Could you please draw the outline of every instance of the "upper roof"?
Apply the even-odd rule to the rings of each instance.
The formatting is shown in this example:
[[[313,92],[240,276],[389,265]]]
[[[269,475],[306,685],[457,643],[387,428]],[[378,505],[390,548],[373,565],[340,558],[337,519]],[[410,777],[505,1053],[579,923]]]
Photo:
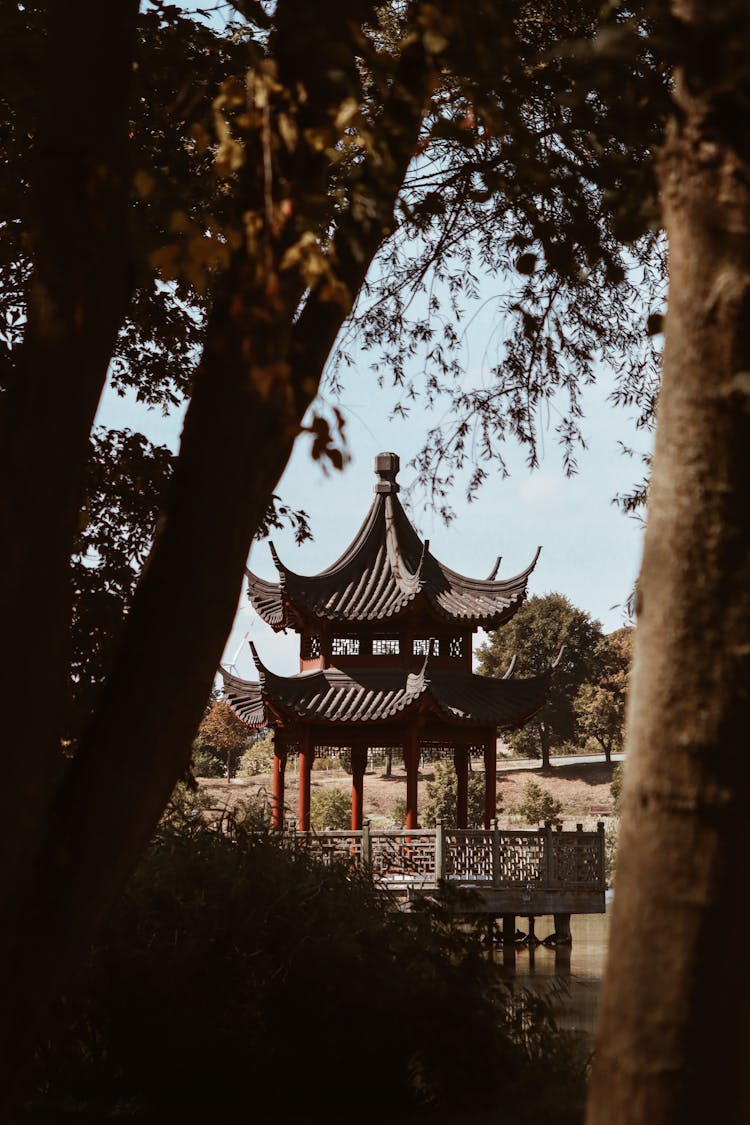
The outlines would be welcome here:
[[[287,720],[341,724],[347,723],[368,724],[403,718],[427,711],[444,720],[471,725],[516,726],[527,720],[545,704],[553,668],[543,675],[525,679],[511,679],[512,664],[504,679],[495,679],[461,671],[431,669],[429,654],[416,674],[400,668],[347,671],[332,668],[300,673],[287,677],[275,675],[263,666],[251,644],[259,679],[255,682],[242,680],[221,668],[225,695],[238,716],[248,725],[257,728],[267,726],[279,717]]]
[[[271,552],[280,577],[278,583],[268,582],[247,570],[250,600],[261,617],[277,631],[288,626],[298,628],[315,620],[339,623],[379,622],[399,615],[419,597],[435,617],[450,623],[477,627],[494,628],[511,618],[525,599],[528,578],[536,564],[541,547],[526,570],[512,578],[496,581],[500,558],[486,580],[468,578],[443,565],[430,553],[428,540],[421,541],[398,499],[399,486],[396,480],[400,460],[395,453],[380,453],[375,459],[375,471],[378,476],[373,504],[351,545],[337,561],[317,575],[302,576],[283,565],[271,543]]]

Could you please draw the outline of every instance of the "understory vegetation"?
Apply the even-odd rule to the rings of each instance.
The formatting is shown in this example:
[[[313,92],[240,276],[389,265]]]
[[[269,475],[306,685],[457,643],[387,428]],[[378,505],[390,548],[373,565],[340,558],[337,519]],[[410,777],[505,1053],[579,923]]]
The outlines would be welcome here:
[[[510,995],[476,937],[456,931],[443,905],[408,916],[394,910],[384,894],[340,864],[321,866],[307,855],[278,847],[265,835],[252,835],[235,820],[211,826],[180,801],[159,830],[75,984],[57,1007],[56,1021],[37,1059],[34,1091],[27,1100],[27,1121],[69,1121],[213,1122],[273,1104],[275,1121],[343,1121],[356,1104],[358,1120],[454,1119],[457,1107],[474,1121],[495,1120],[523,1123],[553,1110],[556,1125],[581,1120],[587,1062],[580,1036],[556,1031],[550,1012],[539,1000]]]

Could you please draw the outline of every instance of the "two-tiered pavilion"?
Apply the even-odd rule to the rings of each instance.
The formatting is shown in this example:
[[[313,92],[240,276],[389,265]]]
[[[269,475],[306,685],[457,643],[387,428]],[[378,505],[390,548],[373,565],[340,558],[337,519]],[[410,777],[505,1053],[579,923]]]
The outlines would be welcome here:
[[[259,680],[245,681],[222,669],[226,697],[239,717],[251,728],[271,727],[274,733],[273,826],[283,826],[285,767],[289,754],[299,755],[299,829],[309,831],[311,769],[316,753],[351,752],[353,830],[362,828],[364,776],[369,748],[401,750],[406,770],[406,828],[418,828],[417,780],[420,754],[427,749],[452,755],[457,775],[457,828],[467,827],[469,757],[482,753],[485,767],[485,825],[496,815],[496,731],[520,726],[545,704],[551,673],[521,680],[512,676],[512,666],[501,680],[472,673],[472,636],[477,628],[494,629],[506,623],[521,607],[539,551],[528,568],[513,578],[498,581],[499,559],[486,581],[466,578],[440,563],[414,529],[398,498],[399,458],[392,452],[375,457],[375,499],[353,543],[335,563],[315,576],[300,576],[285,566],[270,545],[280,580],[270,583],[247,570],[251,605],[275,631],[292,629],[300,635],[300,672],[282,677],[265,668],[251,645]]]

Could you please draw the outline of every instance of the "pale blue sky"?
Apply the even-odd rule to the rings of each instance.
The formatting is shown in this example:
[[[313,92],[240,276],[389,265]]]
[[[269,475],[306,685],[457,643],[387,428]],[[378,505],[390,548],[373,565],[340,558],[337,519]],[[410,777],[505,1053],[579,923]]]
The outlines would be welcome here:
[[[447,528],[435,514],[418,507],[410,513],[422,535],[430,539],[433,553],[452,568],[475,577],[487,577],[497,554],[503,555],[501,575],[509,576],[526,567],[539,543],[544,549],[529,586],[531,595],[559,591],[600,620],[608,632],[623,624],[623,606],[638,572],[642,539],[641,524],[623,515],[611,499],[639,477],[640,466],[619,453],[618,440],[633,441],[634,430],[625,412],[607,403],[608,384],[604,374],[601,384],[587,391],[585,429],[589,447],[580,453],[578,476],[565,478],[553,433],[542,434],[544,453],[541,468],[529,473],[520,451],[509,449],[510,479],[491,474],[474,504],[466,504],[459,486],[452,499],[457,519]],[[278,491],[286,503],[306,510],[316,539],[297,548],[290,531],[274,532],[274,543],[284,562],[300,573],[315,573],[332,562],[349,544],[372,500],[372,461],[376,453],[389,449],[400,454],[402,487],[413,479],[408,464],[436,417],[417,407],[407,421],[389,419],[392,393],[377,388],[364,363],[348,376],[342,404],[348,420],[347,433],[352,460],[343,472],[326,475],[309,457],[309,439],[300,438]],[[237,674],[250,677],[254,674],[244,634],[254,640],[264,661],[278,673],[297,671],[298,645],[296,635],[275,635],[254,615],[243,590],[235,623],[226,647],[224,663],[236,660]],[[167,418],[107,392],[98,419],[109,425],[139,427],[153,439],[178,447],[181,417]],[[259,542],[251,552],[251,567],[265,577],[276,578],[267,542]]]

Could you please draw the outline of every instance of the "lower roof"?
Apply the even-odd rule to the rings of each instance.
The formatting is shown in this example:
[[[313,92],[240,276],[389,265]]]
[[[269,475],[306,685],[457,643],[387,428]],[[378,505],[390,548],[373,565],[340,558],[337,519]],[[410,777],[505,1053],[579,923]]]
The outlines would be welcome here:
[[[461,671],[430,669],[427,660],[421,670],[415,673],[402,669],[321,669],[285,677],[275,675],[258,663],[259,681],[244,681],[222,669],[226,697],[236,714],[249,726],[256,728],[272,725],[280,720],[328,724],[375,724],[425,713],[456,724],[510,727],[522,724],[546,703],[551,673],[525,679],[495,679]]]

